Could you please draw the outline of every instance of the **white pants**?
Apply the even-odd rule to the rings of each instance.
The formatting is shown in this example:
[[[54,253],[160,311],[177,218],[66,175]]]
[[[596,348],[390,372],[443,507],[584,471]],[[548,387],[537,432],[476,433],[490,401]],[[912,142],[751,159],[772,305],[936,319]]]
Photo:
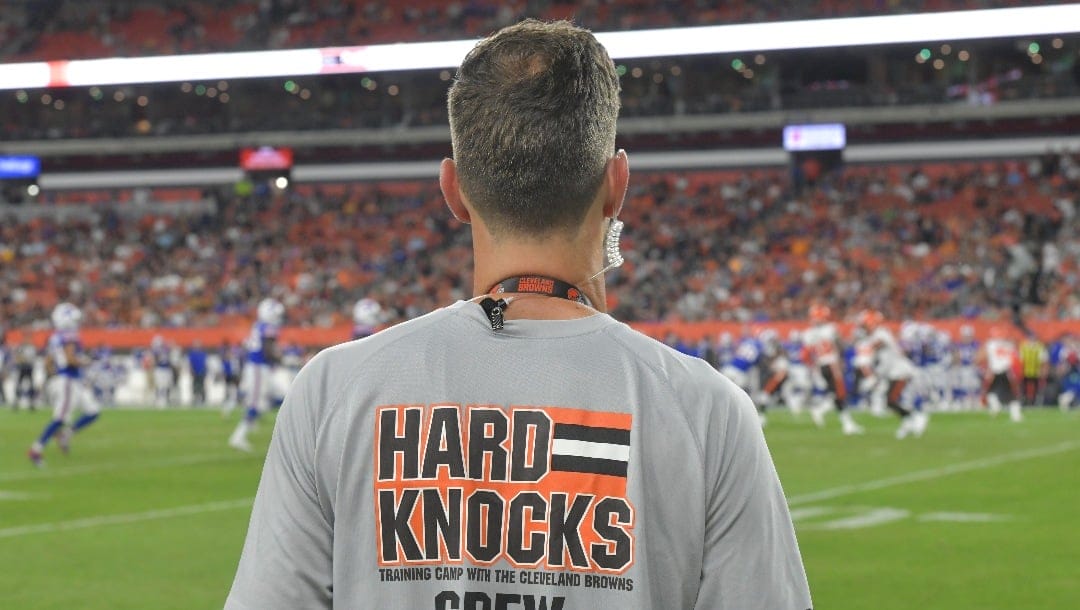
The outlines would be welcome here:
[[[60,375],[55,375],[46,382],[46,398],[53,407],[53,419],[68,422],[76,409],[84,414],[97,414],[100,410],[100,406],[94,397],[92,391],[84,384],[82,380]]]
[[[171,369],[163,367],[155,367],[153,370],[153,380],[155,389],[159,392],[166,392],[172,388],[173,382],[173,374]]]
[[[248,363],[243,369],[239,388],[243,396],[245,408],[253,408],[260,413],[267,411],[270,407],[273,399],[282,397],[282,393],[272,367],[266,364],[260,364]]]
[[[800,363],[789,367],[787,379],[781,388],[781,393],[784,402],[791,410],[798,411],[805,407],[810,397],[812,390],[811,374],[808,368]]]

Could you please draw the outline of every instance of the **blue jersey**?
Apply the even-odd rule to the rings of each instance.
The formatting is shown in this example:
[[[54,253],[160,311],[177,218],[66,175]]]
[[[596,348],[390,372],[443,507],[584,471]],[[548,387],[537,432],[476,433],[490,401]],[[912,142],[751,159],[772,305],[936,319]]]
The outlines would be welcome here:
[[[798,365],[805,364],[803,360],[803,353],[804,349],[802,343],[799,341],[792,341],[783,343],[782,348],[785,353],[788,360],[792,365]]]
[[[956,353],[959,364],[963,366],[973,366],[976,360],[981,345],[976,341],[973,340],[969,341],[962,341],[956,345]]]
[[[160,368],[171,368],[171,360],[169,346],[161,345],[163,346],[155,346],[151,348],[151,352],[155,367]]]
[[[267,345],[277,339],[279,331],[279,327],[275,325],[263,322],[256,322],[253,326],[251,331],[245,343],[245,349],[247,353],[247,362],[254,364],[270,364],[274,357],[268,352]]]
[[[743,372],[748,372],[752,369],[757,366],[761,359],[762,348],[761,344],[757,339],[751,338],[744,338],[739,343],[734,352],[730,365],[736,369]]]
[[[375,325],[357,323],[353,325],[352,337],[354,340],[364,338],[375,333],[376,329]]]
[[[1057,368],[1064,360],[1064,356],[1067,351],[1065,344],[1061,341],[1056,341],[1049,345],[1048,353],[1049,359],[1049,365],[1053,368]]]
[[[49,338],[46,349],[47,356],[55,366],[58,375],[79,380],[82,376],[82,368],[78,360],[82,350],[81,342],[77,331],[56,331]],[[75,358],[69,360],[66,348],[72,345]]]
[[[207,372],[207,353],[201,349],[191,349],[188,354],[189,365],[193,374],[199,376],[204,376]]]
[[[238,376],[241,365],[238,355],[237,350],[230,348],[221,350],[220,356],[222,365],[222,372],[226,378]]]
[[[282,364],[292,369],[298,370],[302,367],[304,359],[304,350],[297,345],[290,345],[282,351]]]
[[[943,355],[940,348],[940,343],[934,339],[930,339],[924,343],[922,351],[922,366],[932,366],[941,362]]]
[[[734,359],[735,349],[734,345],[729,343],[730,344],[720,344],[717,348],[717,363],[720,368],[731,364]]]

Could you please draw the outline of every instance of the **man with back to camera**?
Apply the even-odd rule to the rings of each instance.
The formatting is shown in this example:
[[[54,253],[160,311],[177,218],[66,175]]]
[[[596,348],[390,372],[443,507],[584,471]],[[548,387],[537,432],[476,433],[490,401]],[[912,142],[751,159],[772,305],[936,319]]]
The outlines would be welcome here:
[[[439,182],[453,215],[472,226],[475,297],[365,338],[323,351],[300,372],[279,414],[227,609],[364,608],[731,609],[807,610],[811,600],[787,505],[750,398],[702,360],[681,355],[606,315],[603,271],[620,263],[617,220],[628,182],[627,156],[614,148],[619,86],[612,61],[590,33],[566,23],[528,21],[506,28],[479,43],[464,60],[448,97],[454,159],[443,160]]]

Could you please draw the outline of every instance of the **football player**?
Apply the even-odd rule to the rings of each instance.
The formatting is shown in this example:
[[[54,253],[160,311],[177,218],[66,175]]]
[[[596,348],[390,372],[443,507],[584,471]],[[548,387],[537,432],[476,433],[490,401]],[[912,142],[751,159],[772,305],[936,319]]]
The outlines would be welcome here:
[[[748,327],[744,329],[739,341],[734,350],[732,360],[722,368],[721,372],[750,396],[754,396],[760,375],[759,368],[762,358],[762,346],[760,341]]]
[[[789,367],[784,383],[780,387],[781,399],[794,415],[800,415],[805,408],[813,388],[809,369],[806,365],[806,350],[800,332],[796,330],[790,330],[787,339],[782,345]]]
[[[813,326],[805,331],[804,339],[811,368],[815,376],[815,384],[821,392],[817,397],[817,404],[810,409],[811,416],[816,425],[820,427],[824,426],[826,415],[831,408],[836,410],[840,418],[843,435],[862,434],[863,428],[855,422],[846,407],[847,393],[841,368],[837,329],[831,321],[831,309],[823,304],[816,304],[810,307],[810,318]]]
[[[1061,355],[1061,368],[1059,377],[1061,381],[1061,391],[1058,397],[1059,408],[1063,411],[1068,411],[1077,401],[1080,396],[1080,344],[1076,341],[1067,339]]]
[[[272,373],[279,360],[277,341],[284,318],[284,307],[278,300],[267,298],[261,301],[257,308],[257,318],[245,343],[246,362],[242,372],[241,391],[245,400],[246,412],[229,439],[229,446],[244,451],[251,451],[251,446],[247,438],[256,420],[270,408],[273,391]]]
[[[352,315],[354,323],[352,335],[353,340],[360,339],[371,335],[375,333],[378,325],[382,322],[382,309],[378,302],[370,298],[362,298],[354,304]]]
[[[152,376],[155,393],[155,406],[163,410],[168,405],[170,395],[173,385],[173,375],[170,349],[162,336],[156,334],[151,340],[151,357],[153,364]]]
[[[242,368],[242,350],[238,347],[226,341],[221,344],[219,355],[221,366],[221,373],[225,388],[225,394],[222,407],[223,417],[228,416],[240,401],[240,394],[239,387]]]
[[[28,341],[24,340],[15,354],[15,364],[17,372],[15,392],[16,396],[16,406],[20,407],[25,403],[31,412],[37,409],[38,391],[34,379],[34,370],[38,357],[37,349]]]
[[[771,329],[766,329],[759,334],[762,353],[762,370],[767,374],[760,393],[756,398],[755,403],[757,404],[762,425],[766,424],[766,410],[775,400],[778,394],[782,395],[784,386],[788,384],[791,366],[787,353],[781,344],[777,332]]]
[[[976,363],[978,357],[980,346],[972,326],[964,324],[960,329],[960,341],[954,345],[953,369],[951,376],[953,384],[953,396],[963,410],[973,410],[977,402],[980,384]]]
[[[1019,396],[1019,355],[1016,347],[1007,337],[1005,330],[999,326],[991,328],[989,340],[985,343],[984,350],[981,358],[985,364],[984,391],[989,412],[996,416],[1002,409],[1003,404],[1008,406],[1010,417],[1013,422],[1020,422],[1023,418]]]
[[[98,418],[100,408],[92,393],[83,382],[84,369],[88,363],[88,358],[82,347],[78,330],[82,316],[81,312],[74,304],[63,302],[55,307],[51,315],[51,320],[55,330],[48,340],[46,351],[46,368],[50,375],[45,390],[48,401],[53,407],[52,418],[39,437],[31,446],[28,453],[30,459],[37,467],[43,465],[43,451],[52,437],[57,435],[57,443],[64,453],[68,452],[71,435],[91,424]],[[80,418],[68,429],[74,411],[80,411]]]
[[[864,379],[872,381],[880,378],[885,385],[885,393],[886,407],[896,413],[902,419],[895,437],[902,439],[909,435],[920,436],[924,433],[928,424],[928,415],[919,409],[917,402],[912,399],[912,393],[906,390],[917,372],[915,366],[904,353],[893,334],[882,324],[883,318],[879,311],[865,310],[858,315],[856,324],[867,333],[868,345],[873,354],[872,365],[864,365],[862,372]]]

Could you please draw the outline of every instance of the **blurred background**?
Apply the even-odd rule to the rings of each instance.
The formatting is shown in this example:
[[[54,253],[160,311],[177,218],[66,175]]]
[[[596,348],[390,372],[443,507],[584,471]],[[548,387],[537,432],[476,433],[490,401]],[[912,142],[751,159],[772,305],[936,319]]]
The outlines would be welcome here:
[[[245,407],[241,379],[260,302],[272,298],[284,307],[274,359],[275,402],[307,358],[322,349],[472,296],[469,232],[446,211],[436,178],[439,159],[451,155],[445,100],[455,67],[476,39],[523,18],[569,19],[598,33],[614,58],[623,89],[618,144],[629,152],[631,173],[622,245],[627,263],[607,275],[610,314],[680,350],[747,374],[744,387],[758,403],[796,521],[817,605],[822,608],[1024,608],[1080,606],[1076,536],[1080,367],[1080,4],[1018,0],[640,1],[481,0],[376,2],[341,0],[98,1],[4,0],[0,13],[0,405],[0,547],[0,604],[8,608],[188,608],[220,606],[232,576],[271,423],[254,434],[255,454],[231,451],[224,441]],[[103,422],[76,439],[71,456],[46,453],[47,468],[31,469],[24,452],[50,414],[48,342],[62,301],[78,307],[86,386],[104,407]],[[924,437],[895,440],[891,420],[863,380],[878,361],[857,361],[866,311],[876,314],[917,370],[903,400],[934,419]],[[825,321],[838,328],[850,408],[866,433],[846,436],[807,416],[824,391],[804,331]],[[992,378],[986,342],[1004,343],[1022,417],[997,417],[984,398]],[[814,305],[828,308],[824,319],[810,320]],[[783,367],[782,389],[768,383]]]

